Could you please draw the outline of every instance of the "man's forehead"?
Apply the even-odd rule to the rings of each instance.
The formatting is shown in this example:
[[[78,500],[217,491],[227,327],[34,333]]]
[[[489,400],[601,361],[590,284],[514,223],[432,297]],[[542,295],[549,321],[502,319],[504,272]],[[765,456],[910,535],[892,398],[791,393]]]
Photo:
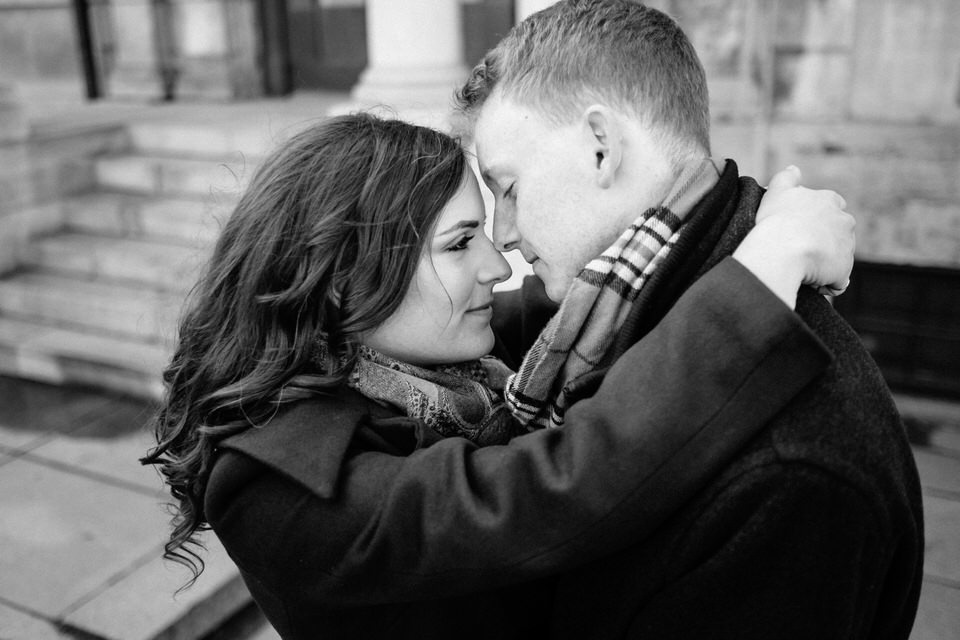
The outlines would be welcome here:
[[[519,109],[516,105],[504,103],[500,96],[495,94],[490,97],[480,110],[474,125],[474,137],[476,153],[481,175],[487,182],[505,169],[503,165],[509,161],[512,145],[520,142],[521,129],[520,124],[521,117]]]

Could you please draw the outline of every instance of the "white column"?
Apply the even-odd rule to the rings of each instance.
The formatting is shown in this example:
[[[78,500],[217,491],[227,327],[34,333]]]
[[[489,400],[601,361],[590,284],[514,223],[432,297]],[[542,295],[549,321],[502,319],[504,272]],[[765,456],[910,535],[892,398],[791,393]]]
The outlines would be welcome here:
[[[555,3],[556,0],[515,0],[515,21],[518,23],[530,15]]]
[[[387,105],[401,110],[406,107],[434,109],[439,107],[450,109],[452,93],[466,78],[468,72],[462,58],[463,45],[458,2],[429,0],[367,0],[366,11],[368,65],[351,94],[352,101],[364,105]]]

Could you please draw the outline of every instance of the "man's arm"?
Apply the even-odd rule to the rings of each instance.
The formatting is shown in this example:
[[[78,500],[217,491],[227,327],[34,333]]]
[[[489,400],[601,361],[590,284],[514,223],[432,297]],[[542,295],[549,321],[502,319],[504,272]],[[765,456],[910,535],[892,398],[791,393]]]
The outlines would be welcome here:
[[[460,438],[449,438],[405,457],[363,450],[346,461],[335,500],[324,500],[273,474],[265,473],[208,500],[210,520],[240,566],[259,574],[283,566],[283,578],[304,587],[299,593],[308,600],[339,606],[445,597],[489,589],[563,571],[642,539],[710,478],[777,410],[820,372],[830,359],[820,341],[773,295],[732,261],[698,281],[656,328],[615,363],[594,396],[573,405],[564,429],[539,431],[514,439],[509,445],[480,448]]]

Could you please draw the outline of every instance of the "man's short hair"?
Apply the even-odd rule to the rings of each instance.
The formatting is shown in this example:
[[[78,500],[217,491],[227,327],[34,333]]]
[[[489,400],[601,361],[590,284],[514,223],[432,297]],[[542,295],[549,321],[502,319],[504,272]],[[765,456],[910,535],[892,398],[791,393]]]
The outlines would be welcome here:
[[[709,107],[705,73],[693,46],[678,25],[664,13],[630,0],[562,0],[517,24],[473,70],[469,79],[456,95],[458,106],[471,122],[497,86],[505,96],[534,108],[556,123],[569,122],[592,102],[603,102],[629,111],[677,145],[709,153]]]

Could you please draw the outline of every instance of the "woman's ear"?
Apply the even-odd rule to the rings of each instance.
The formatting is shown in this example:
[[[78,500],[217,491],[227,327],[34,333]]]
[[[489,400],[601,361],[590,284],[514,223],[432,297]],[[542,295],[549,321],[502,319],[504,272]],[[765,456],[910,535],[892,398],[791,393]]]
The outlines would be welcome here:
[[[590,144],[595,158],[595,167],[597,183],[600,187],[605,189],[611,187],[616,179],[617,173],[622,161],[623,141],[617,114],[608,107],[599,104],[590,106],[583,112]]]

